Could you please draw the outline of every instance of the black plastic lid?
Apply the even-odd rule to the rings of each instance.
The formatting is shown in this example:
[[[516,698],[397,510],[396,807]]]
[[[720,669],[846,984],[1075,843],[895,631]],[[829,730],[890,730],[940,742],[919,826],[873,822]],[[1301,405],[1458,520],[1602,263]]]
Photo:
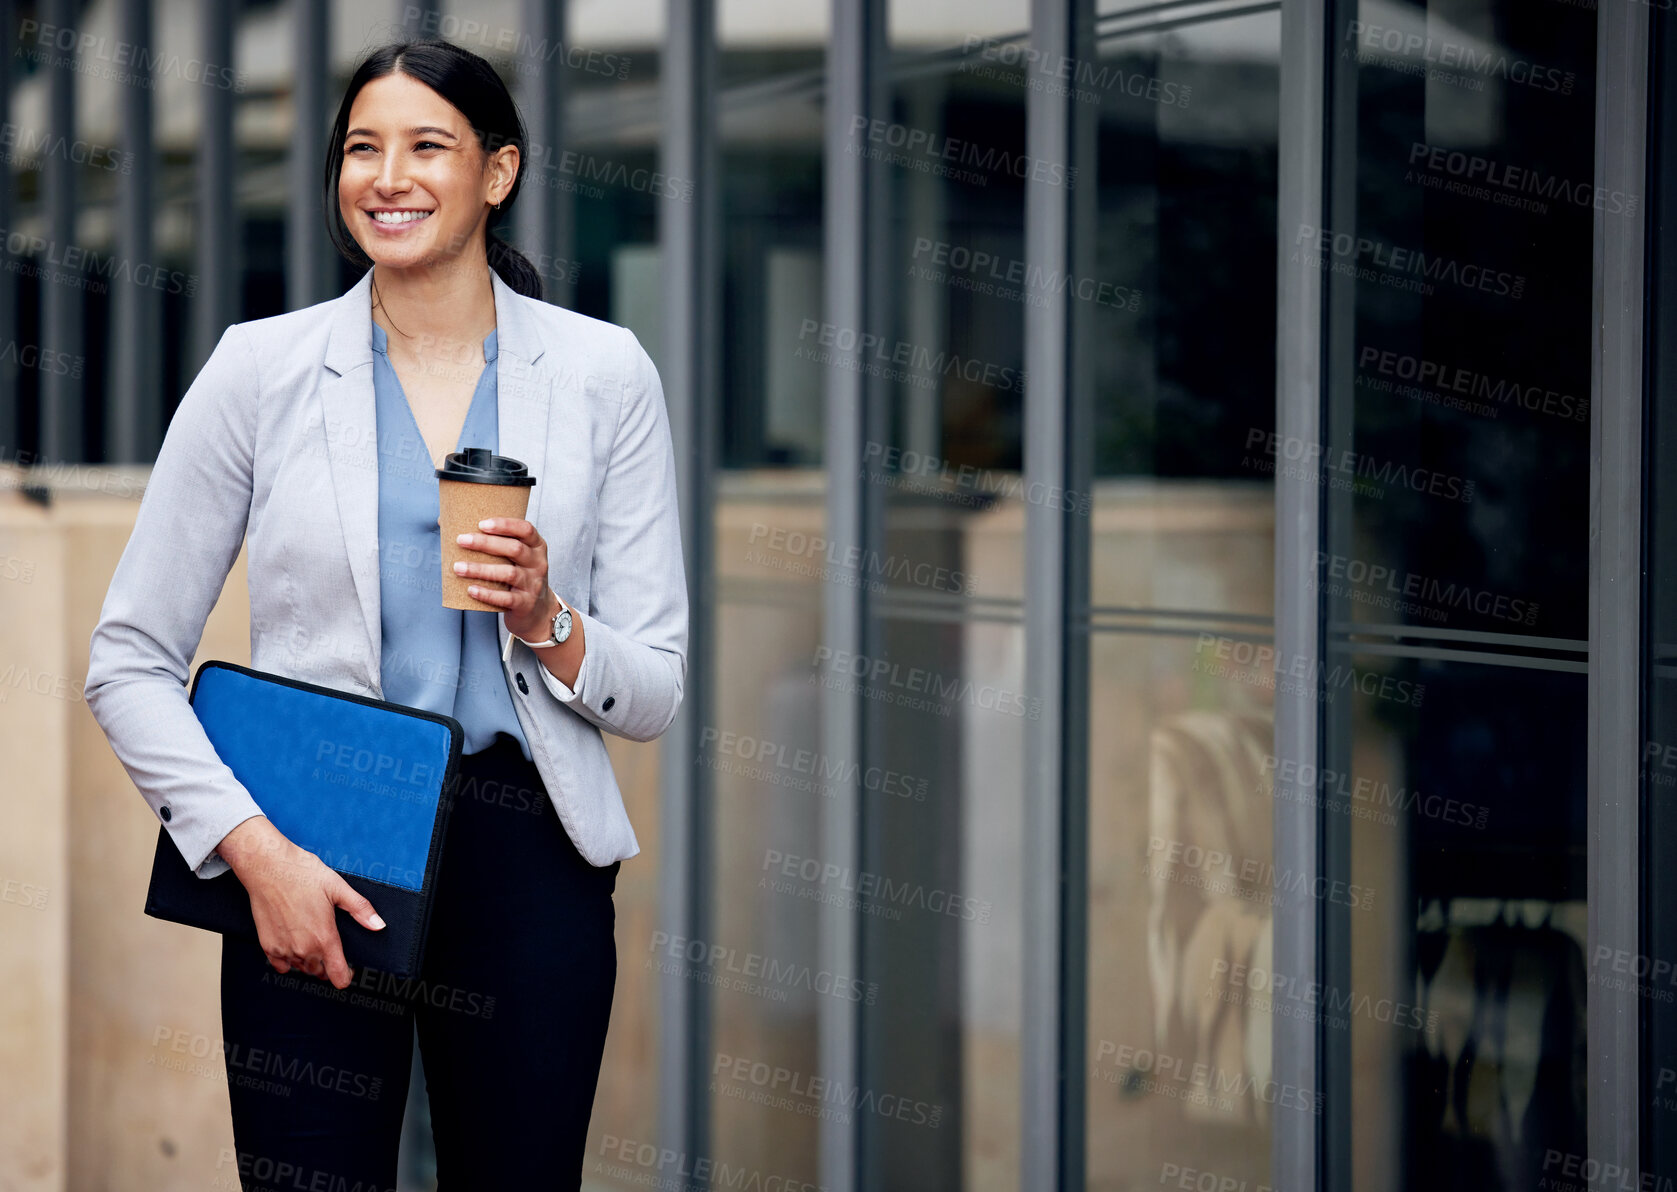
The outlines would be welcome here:
[[[446,455],[444,466],[434,472],[440,480],[513,486],[534,486],[537,479],[528,475],[525,464],[515,459],[497,455],[491,449],[475,447]]]

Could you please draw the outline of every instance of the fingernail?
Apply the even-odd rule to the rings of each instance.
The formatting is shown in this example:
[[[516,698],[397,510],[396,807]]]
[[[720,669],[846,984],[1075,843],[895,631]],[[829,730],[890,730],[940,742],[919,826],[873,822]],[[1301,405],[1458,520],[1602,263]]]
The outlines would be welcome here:
[[[374,930],[382,930],[386,925],[384,920],[379,915],[375,914],[371,919],[371,925]]]
[[[469,545],[472,541],[472,535],[463,533],[457,536],[457,543],[463,545]]]
[[[484,519],[479,522],[480,529],[487,530],[491,529],[493,523],[493,519]]]
[[[456,574],[464,574],[467,569],[467,564],[462,561],[458,561],[452,566]]]

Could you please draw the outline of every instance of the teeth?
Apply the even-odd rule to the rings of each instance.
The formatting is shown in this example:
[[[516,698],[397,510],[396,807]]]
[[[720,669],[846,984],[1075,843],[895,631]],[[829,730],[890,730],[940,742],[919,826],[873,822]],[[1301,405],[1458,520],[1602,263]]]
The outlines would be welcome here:
[[[371,212],[374,221],[386,224],[398,224],[415,222],[428,216],[431,212],[425,211],[411,211],[389,212]]]

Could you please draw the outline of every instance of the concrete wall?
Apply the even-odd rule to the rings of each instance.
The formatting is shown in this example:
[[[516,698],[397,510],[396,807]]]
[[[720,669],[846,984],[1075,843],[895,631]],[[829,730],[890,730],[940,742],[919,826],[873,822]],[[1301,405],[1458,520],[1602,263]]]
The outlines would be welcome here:
[[[128,536],[145,472],[112,469],[87,477],[89,491],[56,485],[50,507],[25,499],[10,482],[0,494],[0,749],[8,759],[7,831],[0,835],[0,883],[19,882],[39,891],[40,910],[9,899],[0,904],[0,1185],[9,1189],[115,1188],[202,1189],[212,1185],[219,1154],[232,1144],[226,1087],[220,1059],[216,937],[145,918],[142,906],[158,829],[82,699],[88,644],[112,572]],[[205,630],[199,657],[248,662],[248,606],[242,553]]]

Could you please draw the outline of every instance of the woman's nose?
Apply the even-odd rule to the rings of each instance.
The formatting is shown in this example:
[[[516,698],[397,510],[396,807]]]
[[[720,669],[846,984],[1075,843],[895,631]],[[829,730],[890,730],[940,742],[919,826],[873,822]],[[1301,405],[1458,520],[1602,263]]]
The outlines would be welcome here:
[[[381,191],[390,192],[405,189],[406,181],[405,157],[401,154],[389,154],[385,158],[377,179],[377,186]]]

